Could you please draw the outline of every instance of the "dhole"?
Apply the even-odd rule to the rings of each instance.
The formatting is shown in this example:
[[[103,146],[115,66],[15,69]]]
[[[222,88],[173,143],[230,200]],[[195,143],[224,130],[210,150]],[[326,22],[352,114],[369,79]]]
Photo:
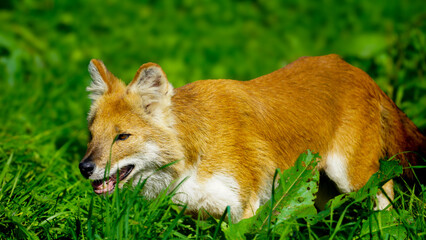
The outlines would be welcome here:
[[[101,61],[92,60],[89,66],[92,82],[88,89],[93,102],[88,116],[89,128],[92,136],[86,153],[79,167],[84,177],[91,179],[94,190],[97,194],[112,192],[119,180],[119,187],[133,178],[135,183],[149,177],[142,193],[148,198],[154,198],[169,185],[176,185],[185,180],[174,197],[174,201],[187,203],[188,214],[196,214],[200,209],[204,209],[214,216],[219,217],[229,204],[234,221],[252,216],[260,205],[269,199],[274,171],[291,167],[299,155],[307,149],[317,152],[323,157],[317,169],[323,172],[336,184],[339,191],[344,193],[357,190],[379,169],[379,159],[386,158],[396,155],[404,166],[419,164],[420,158],[414,152],[425,152],[425,138],[416,127],[365,72],[348,64],[336,55],[327,56],[302,58],[285,67],[267,75],[249,81],[217,80],[198,81],[176,89],[172,87],[159,65],[152,63],[145,64],[140,67],[131,83],[127,86],[108,71]],[[388,203],[387,199],[379,193],[377,207],[383,209]],[[388,196],[393,197],[393,183],[390,181],[383,186]],[[178,162],[157,172],[159,167],[174,161]],[[111,166],[108,177],[104,178],[107,166]]]

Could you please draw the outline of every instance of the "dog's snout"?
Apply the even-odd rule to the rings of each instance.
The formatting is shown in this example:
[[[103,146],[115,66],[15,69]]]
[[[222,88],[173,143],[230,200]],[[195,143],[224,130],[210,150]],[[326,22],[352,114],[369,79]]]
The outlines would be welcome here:
[[[93,173],[95,167],[95,163],[91,161],[84,161],[84,160],[79,164],[79,168],[81,173],[85,178],[89,178]]]

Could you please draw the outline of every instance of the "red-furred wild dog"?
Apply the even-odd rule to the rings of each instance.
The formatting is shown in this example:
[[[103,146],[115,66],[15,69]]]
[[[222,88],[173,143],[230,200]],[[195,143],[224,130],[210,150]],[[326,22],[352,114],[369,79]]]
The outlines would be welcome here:
[[[176,89],[172,87],[159,65],[152,63],[142,64],[131,83],[126,85],[109,72],[101,61],[91,60],[89,70],[93,81],[88,89],[92,103],[88,118],[91,139],[86,154],[79,166],[83,175],[91,180],[95,192],[99,194],[113,191],[117,182],[117,171],[119,171],[119,188],[131,179],[135,183],[150,176],[143,189],[143,194],[148,198],[154,198],[170,184],[176,185],[186,178],[172,200],[187,203],[188,214],[196,214],[198,210],[204,209],[214,216],[219,217],[229,204],[234,222],[251,216],[270,196],[275,168],[286,169],[291,167],[299,155],[307,149],[317,152],[323,157],[317,169],[324,172],[337,186],[340,192],[348,192],[360,189],[379,168],[379,160],[407,151],[424,152],[426,143],[425,138],[416,127],[380,89],[365,72],[348,64],[336,55],[318,57],[304,57],[277,71],[250,81],[218,80],[198,81]],[[420,159],[416,153],[398,154],[403,166],[419,164]],[[383,186],[388,196],[393,197],[393,182],[389,181]],[[379,193],[377,207],[383,209],[388,203],[387,199]],[[181,161],[156,172],[159,167],[177,160]],[[103,180],[106,166],[111,166],[108,177]],[[410,175],[410,169],[405,174]]]

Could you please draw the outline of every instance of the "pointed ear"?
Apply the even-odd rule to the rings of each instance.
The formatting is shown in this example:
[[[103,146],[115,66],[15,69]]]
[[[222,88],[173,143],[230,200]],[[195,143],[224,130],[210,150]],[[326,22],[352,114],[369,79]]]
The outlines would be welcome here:
[[[111,88],[111,84],[110,80],[109,75],[110,74],[105,66],[102,61],[94,59],[92,59],[88,67],[88,70],[92,79],[92,81],[90,85],[85,89],[90,92],[89,98],[95,101]]]
[[[127,87],[128,91],[140,95],[142,102],[142,104],[146,112],[150,114],[157,114],[163,112],[163,114],[171,103],[171,98],[174,94],[172,85],[168,81],[164,72],[158,64],[152,63],[146,63],[140,67],[131,83]]]

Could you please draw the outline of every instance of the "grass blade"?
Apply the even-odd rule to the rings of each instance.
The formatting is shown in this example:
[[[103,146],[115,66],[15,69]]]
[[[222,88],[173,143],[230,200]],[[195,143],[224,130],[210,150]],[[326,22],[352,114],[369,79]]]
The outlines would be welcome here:
[[[7,172],[12,161],[14,153],[12,152],[8,159],[6,163],[3,167],[2,172],[0,174],[0,182],[2,187],[3,187],[5,183],[4,180],[6,179],[4,179]]]

